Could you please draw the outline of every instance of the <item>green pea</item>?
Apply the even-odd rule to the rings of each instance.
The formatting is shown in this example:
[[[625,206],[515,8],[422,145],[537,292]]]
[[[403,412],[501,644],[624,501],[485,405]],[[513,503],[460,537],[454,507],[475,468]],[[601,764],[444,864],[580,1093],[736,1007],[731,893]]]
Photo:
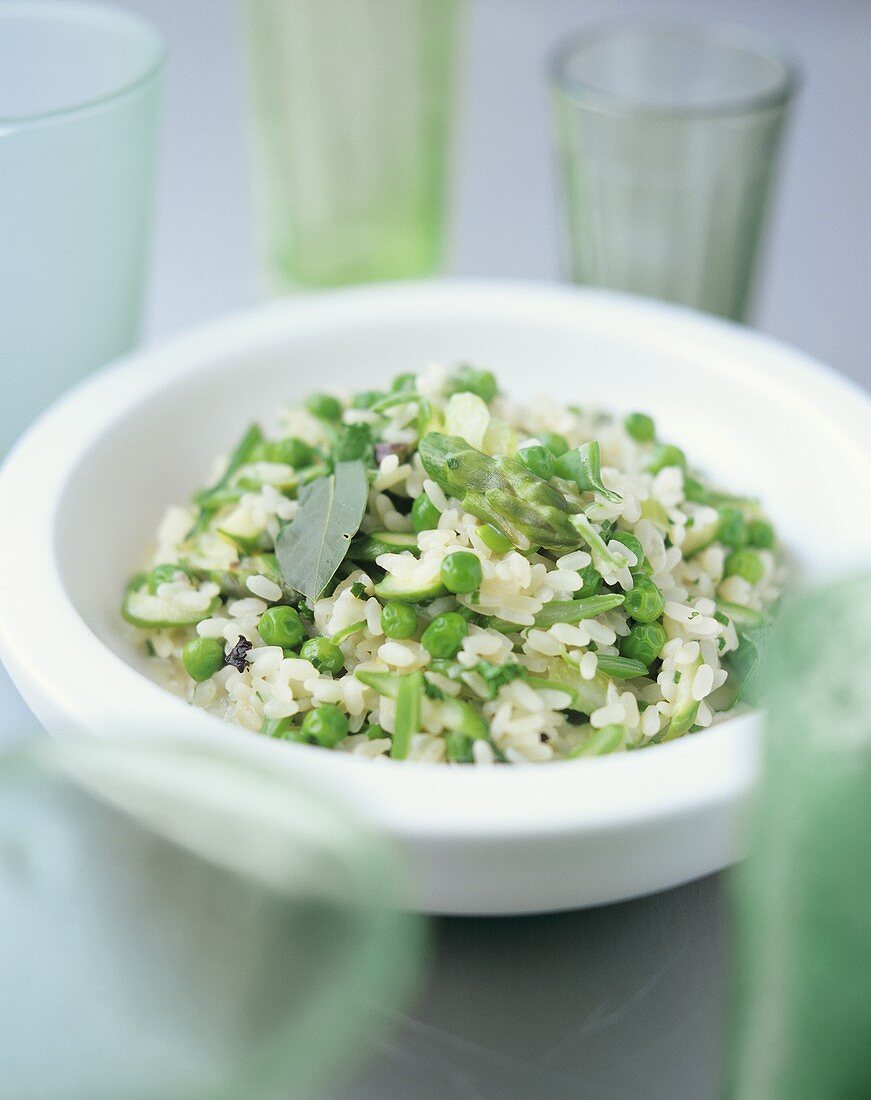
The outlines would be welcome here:
[[[321,420],[332,422],[340,421],[342,414],[342,406],[338,399],[330,395],[324,394],[313,394],[305,401],[305,408],[311,415]]]
[[[348,717],[334,704],[325,703],[306,713],[302,723],[302,732],[305,737],[326,748],[332,748],[347,736],[349,729]]]
[[[598,594],[603,583],[603,579],[595,567],[592,563],[578,572],[583,582],[582,588],[574,592],[573,599],[580,599],[590,597]]]
[[[773,527],[767,520],[757,519],[751,521],[747,526],[747,541],[750,546],[761,549],[772,549],[775,543],[775,532]]]
[[[477,369],[467,365],[462,365],[449,379],[447,389],[448,394],[467,392],[473,393],[489,404],[497,396],[498,386],[494,375],[491,371]]]
[[[616,541],[623,545],[635,555],[637,563],[632,569],[639,570],[643,568],[646,560],[643,548],[638,537],[631,533],[620,531],[614,531],[611,535],[609,541]]]
[[[301,647],[300,655],[304,660],[308,660],[321,672],[334,675],[344,667],[344,657],[339,647],[323,637],[309,638]]]
[[[565,437],[557,433],[548,431],[538,432],[538,438],[540,443],[551,452],[554,457],[559,457],[564,454],[569,450],[569,445]]]
[[[182,660],[185,668],[191,678],[199,683],[207,680],[224,666],[225,660],[225,654],[224,643],[217,639],[197,637],[185,644],[182,653]]]
[[[490,524],[485,524],[479,530],[479,536],[486,546],[495,553],[505,553],[513,548],[513,543],[503,534]]]
[[[661,623],[655,622],[643,623],[639,622],[632,626],[628,635],[620,639],[619,646],[621,655],[627,658],[639,661],[647,667],[659,656],[668,639],[667,633]]]
[[[639,623],[652,623],[661,616],[664,608],[664,599],[657,585],[647,576],[643,574],[634,576],[634,587],[625,594],[623,607],[629,616]]]
[[[665,468],[675,466],[686,469],[686,458],[684,452],[679,448],[670,444],[660,444],[654,450],[646,467],[649,472],[656,473]]]
[[[360,410],[365,410],[370,408],[385,397],[384,392],[372,390],[374,391],[365,391],[357,394],[352,398],[351,407]]]
[[[313,448],[299,438],[293,437],[288,437],[283,440],[266,444],[265,449],[265,456],[268,461],[284,463],[298,469],[311,465],[314,455]]]
[[[305,629],[298,613],[294,608],[282,605],[272,607],[265,611],[261,617],[258,626],[258,632],[265,645],[292,649],[296,648],[305,636]]]
[[[476,555],[468,551],[457,551],[447,556],[443,561],[441,567],[441,581],[450,592],[457,594],[474,592],[479,588],[482,580],[482,569],[480,560]]]
[[[541,445],[532,445],[518,449],[516,453],[516,460],[532,473],[546,480],[550,480],[554,475],[556,467],[555,458],[551,451]]]
[[[414,500],[411,513],[413,528],[418,532],[437,528],[441,514],[426,494],[423,493]]]
[[[448,659],[455,657],[459,651],[468,632],[468,624],[463,616],[455,612],[446,612],[435,617],[423,632],[421,642],[425,649],[435,658]]]
[[[729,506],[725,506],[719,509],[719,519],[717,537],[722,544],[733,549],[741,549],[747,543],[747,528],[743,513],[739,509]]]
[[[148,590],[151,594],[155,594],[159,586],[164,583],[170,583],[179,579],[180,576],[190,576],[189,572],[187,568],[177,563],[167,563],[158,565],[149,573],[147,582]]]
[[[389,736],[379,724],[371,723],[366,725],[361,732],[364,733],[368,740],[382,739],[383,738]]]
[[[390,638],[403,640],[412,637],[417,630],[418,620],[417,614],[411,605],[395,601],[390,601],[381,610],[381,625],[385,635]]]
[[[755,585],[762,579],[764,572],[764,566],[761,558],[751,549],[739,549],[731,552],[726,559],[724,571],[725,576],[739,576],[751,584]]]
[[[628,435],[637,442],[643,443],[652,442],[655,438],[655,425],[653,419],[647,414],[635,412],[627,415],[623,421],[624,428]]]

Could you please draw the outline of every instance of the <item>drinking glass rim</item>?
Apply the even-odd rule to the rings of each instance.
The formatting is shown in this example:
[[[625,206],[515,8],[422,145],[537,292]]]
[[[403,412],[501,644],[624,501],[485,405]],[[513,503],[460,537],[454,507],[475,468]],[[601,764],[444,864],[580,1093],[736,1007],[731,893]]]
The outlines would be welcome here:
[[[141,72],[109,91],[99,95],[74,101],[54,109],[13,115],[0,115],[0,126],[12,128],[51,122],[106,105],[130,95],[153,80],[162,69],[165,61],[165,46],[160,36],[151,23],[136,14],[88,0],[61,3],[48,0],[14,0],[0,6],[0,26],[6,21],[53,21],[58,24],[87,23],[132,29],[146,41],[150,53]]]
[[[793,97],[801,81],[800,65],[769,36],[737,25],[664,19],[617,19],[597,23],[561,38],[551,53],[547,68],[554,89],[573,101],[604,113],[684,120],[737,116],[784,105]],[[675,32],[720,44],[729,44],[772,62],[780,68],[780,77],[771,88],[756,94],[726,98],[705,105],[677,104],[670,106],[660,106],[588,83],[569,74],[568,63],[581,49],[634,30],[645,33]]]

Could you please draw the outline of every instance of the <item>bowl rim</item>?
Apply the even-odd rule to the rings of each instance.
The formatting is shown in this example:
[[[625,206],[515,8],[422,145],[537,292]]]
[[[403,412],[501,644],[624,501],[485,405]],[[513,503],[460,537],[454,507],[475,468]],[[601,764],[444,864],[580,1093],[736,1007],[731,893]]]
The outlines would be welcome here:
[[[754,782],[760,717],[754,713],[736,716],[698,734],[639,753],[500,768],[446,768],[418,762],[374,761],[295,744],[270,742],[190,706],[129,665],[91,632],[67,594],[55,556],[54,530],[64,488],[97,439],[148,398],[230,355],[275,347],[276,341],[341,325],[384,323],[412,312],[423,320],[450,309],[453,315],[515,317],[598,325],[606,331],[632,323],[645,326],[645,340],[663,349],[702,345],[703,361],[726,361],[733,372],[752,372],[755,385],[788,393],[789,398],[837,416],[840,434],[851,441],[871,483],[871,459],[864,441],[871,437],[871,399],[860,387],[806,356],[754,331],[683,308],[612,292],[537,282],[451,279],[350,288],[272,302],[233,313],[111,363],[74,388],[38,418],[13,449],[0,470],[0,529],[15,530],[15,539],[0,540],[0,652],[14,680],[38,714],[50,714],[52,731],[105,736],[110,731],[141,736],[160,731],[207,743],[230,737],[241,747],[341,791],[389,830],[406,837],[455,839],[599,832],[641,822],[685,816],[704,806],[726,806],[744,795]],[[53,631],[41,629],[49,615]]]

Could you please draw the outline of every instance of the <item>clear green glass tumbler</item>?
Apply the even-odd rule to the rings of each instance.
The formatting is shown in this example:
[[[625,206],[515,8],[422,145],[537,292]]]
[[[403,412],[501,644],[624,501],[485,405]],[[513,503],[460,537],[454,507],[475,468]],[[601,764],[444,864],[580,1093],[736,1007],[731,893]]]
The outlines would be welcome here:
[[[763,778],[758,794],[751,856],[737,874],[736,988],[733,1009],[733,1062],[727,1095],[735,1100],[856,1100],[871,1096],[871,719],[867,700],[871,675],[871,576],[871,572],[817,591],[785,612],[772,644]]]
[[[442,253],[446,183],[460,0],[247,0],[260,245],[269,284],[277,290],[420,276],[436,270]]]
[[[31,419],[60,392],[92,370],[131,348],[138,337],[153,189],[155,141],[163,61],[162,43],[149,25],[131,15],[92,3],[13,2],[0,5],[0,430],[0,458]]]
[[[559,47],[551,67],[555,131],[568,245],[568,267],[574,281],[673,301],[734,319],[745,318],[786,115],[796,86],[796,71],[774,48],[741,30],[655,22],[613,24],[587,32]]]

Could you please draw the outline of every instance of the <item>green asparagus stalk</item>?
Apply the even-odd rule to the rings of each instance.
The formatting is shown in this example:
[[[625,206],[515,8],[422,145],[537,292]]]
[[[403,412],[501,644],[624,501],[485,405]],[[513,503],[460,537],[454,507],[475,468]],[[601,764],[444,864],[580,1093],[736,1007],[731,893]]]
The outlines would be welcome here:
[[[420,669],[400,677],[396,700],[395,730],[392,738],[391,756],[395,759],[405,759],[408,755],[412,735],[420,731],[421,705],[423,694],[423,675]]]
[[[464,509],[483,521],[491,524],[516,545],[523,545],[525,540],[550,549],[576,548],[580,540],[568,517],[571,508],[563,496],[547,482],[512,459],[504,456],[491,457],[473,448],[461,438],[430,431],[420,442],[419,452],[426,472],[446,493],[459,499]]]
[[[625,597],[617,592],[582,599],[563,601],[553,601],[544,605],[543,609],[535,617],[535,626],[544,629],[558,623],[574,624],[588,618],[592,618],[623,605]]]

